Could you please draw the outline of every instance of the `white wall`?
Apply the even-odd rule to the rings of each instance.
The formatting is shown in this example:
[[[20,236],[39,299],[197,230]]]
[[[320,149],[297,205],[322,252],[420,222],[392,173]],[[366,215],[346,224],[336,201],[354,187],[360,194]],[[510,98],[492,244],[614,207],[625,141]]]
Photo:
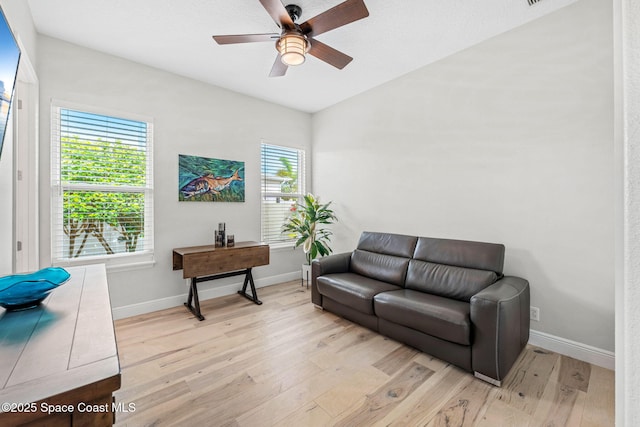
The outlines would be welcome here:
[[[616,67],[616,146],[617,150],[616,165],[619,169],[616,185],[618,198],[616,260],[617,266],[616,293],[616,425],[621,426],[635,425],[640,417],[640,312],[638,308],[640,301],[640,204],[640,31],[640,4],[635,0],[615,0]]]
[[[371,230],[505,243],[506,249],[505,272],[527,278],[531,284],[532,305],[540,307],[541,321],[532,323],[532,329],[609,351],[614,350],[614,297],[613,126],[612,5],[598,0],[584,0],[545,17],[327,109],[313,116],[313,190],[325,200],[333,200],[341,222],[335,228],[337,250],[352,250],[362,230]]]
[[[50,103],[55,99],[151,117],[154,123],[154,166],[155,250],[157,263],[151,268],[108,274],[112,304],[115,309],[160,299],[172,305],[181,300],[187,290],[181,271],[172,272],[172,248],[213,243],[213,229],[220,222],[226,222],[228,232],[235,234],[237,240],[260,240],[260,144],[262,137],[272,143],[310,149],[310,115],[302,113],[125,60],[40,35],[38,46],[38,72],[40,79],[40,147],[41,265],[50,264],[49,179]],[[178,154],[185,154],[245,161],[245,203],[178,203]],[[301,251],[272,250],[270,266],[255,268],[254,275],[258,280],[293,273],[298,275],[303,258]],[[199,287],[206,296],[209,289],[239,282],[239,277],[204,283]]]

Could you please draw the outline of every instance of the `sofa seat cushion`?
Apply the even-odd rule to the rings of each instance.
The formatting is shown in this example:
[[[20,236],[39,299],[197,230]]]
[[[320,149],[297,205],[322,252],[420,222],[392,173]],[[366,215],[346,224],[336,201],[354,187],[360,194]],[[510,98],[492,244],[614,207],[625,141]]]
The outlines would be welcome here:
[[[471,345],[471,337],[470,304],[466,302],[455,300],[408,289],[401,289],[377,294],[374,298],[374,309],[377,316],[388,321],[407,327],[444,340],[464,345]]]
[[[363,313],[370,314],[374,314],[373,307],[373,297],[381,292],[397,290],[402,288],[391,284],[352,273],[337,273],[321,276],[317,278],[317,288],[320,294]]]

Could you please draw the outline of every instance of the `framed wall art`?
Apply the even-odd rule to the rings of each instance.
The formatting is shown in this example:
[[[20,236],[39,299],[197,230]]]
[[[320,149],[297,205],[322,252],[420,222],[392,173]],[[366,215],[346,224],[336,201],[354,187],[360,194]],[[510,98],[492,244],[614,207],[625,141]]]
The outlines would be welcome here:
[[[179,201],[210,202],[245,202],[244,162],[179,154],[179,190],[178,195]]]

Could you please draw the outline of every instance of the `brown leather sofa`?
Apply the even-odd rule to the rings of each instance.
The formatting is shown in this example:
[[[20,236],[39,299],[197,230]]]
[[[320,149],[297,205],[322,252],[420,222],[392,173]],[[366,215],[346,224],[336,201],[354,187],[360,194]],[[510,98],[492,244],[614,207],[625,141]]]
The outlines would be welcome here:
[[[314,260],[312,264],[312,302],[317,306],[474,373],[477,377],[499,386],[529,339],[529,309],[530,301],[528,280],[502,274],[505,248],[500,244],[420,237],[364,231],[354,252],[338,254]]]

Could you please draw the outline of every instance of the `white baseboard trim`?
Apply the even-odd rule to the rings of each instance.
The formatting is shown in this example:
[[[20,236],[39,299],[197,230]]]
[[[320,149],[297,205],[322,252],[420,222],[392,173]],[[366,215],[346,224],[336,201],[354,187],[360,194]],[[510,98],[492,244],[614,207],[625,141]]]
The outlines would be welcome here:
[[[534,330],[530,330],[529,344],[586,362],[611,370],[615,370],[615,355],[613,352],[594,347],[581,343]]]
[[[165,309],[181,306],[187,300],[188,284],[188,279],[185,279],[185,287],[186,293],[164,298],[118,307],[112,308],[113,317],[115,320]],[[241,281],[221,286],[215,286],[209,289],[202,290],[198,289],[198,293],[200,301],[238,293],[236,292],[242,288],[244,278]],[[260,288],[289,281],[300,280],[300,271],[297,271],[254,280],[256,288]]]

